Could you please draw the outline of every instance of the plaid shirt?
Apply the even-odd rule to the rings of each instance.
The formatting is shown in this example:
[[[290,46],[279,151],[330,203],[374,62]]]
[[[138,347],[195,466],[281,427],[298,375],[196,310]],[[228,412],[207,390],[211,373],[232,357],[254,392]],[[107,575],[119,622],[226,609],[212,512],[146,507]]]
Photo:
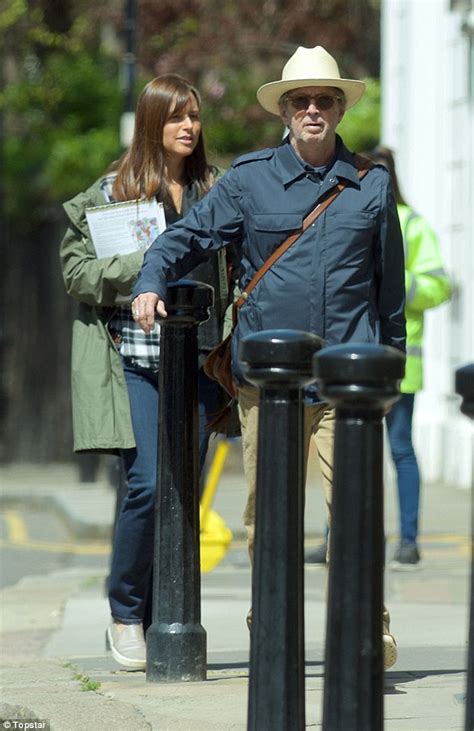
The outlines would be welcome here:
[[[150,334],[145,334],[141,328],[132,318],[130,307],[125,306],[120,306],[116,310],[108,325],[109,330],[118,350],[123,357],[131,360],[134,365],[143,368],[158,370],[159,365],[160,343],[160,326],[155,322],[154,328]]]
[[[157,322],[151,333],[145,334],[141,328],[132,318],[130,306],[119,306],[115,310],[113,315],[108,324],[109,331],[122,357],[130,359],[134,365],[143,368],[158,370],[160,349],[160,328]],[[107,203],[114,202],[112,195],[112,188],[116,175],[112,174],[103,178],[100,185]]]

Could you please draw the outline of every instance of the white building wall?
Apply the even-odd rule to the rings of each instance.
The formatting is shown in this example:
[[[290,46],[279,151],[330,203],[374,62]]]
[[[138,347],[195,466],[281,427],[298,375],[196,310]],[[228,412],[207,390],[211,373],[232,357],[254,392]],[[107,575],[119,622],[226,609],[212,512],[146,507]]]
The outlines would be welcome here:
[[[428,218],[438,234],[445,263],[453,282],[454,294],[451,302],[427,312],[424,349],[425,387],[415,400],[414,437],[424,482],[443,480],[449,485],[468,488],[472,485],[473,431],[470,421],[459,413],[459,399],[454,393],[454,372],[456,368],[474,360],[474,319],[473,160],[474,140],[472,27],[473,15],[458,9],[451,9],[449,0],[382,0],[382,141],[395,151],[399,179],[404,195],[411,205]]]

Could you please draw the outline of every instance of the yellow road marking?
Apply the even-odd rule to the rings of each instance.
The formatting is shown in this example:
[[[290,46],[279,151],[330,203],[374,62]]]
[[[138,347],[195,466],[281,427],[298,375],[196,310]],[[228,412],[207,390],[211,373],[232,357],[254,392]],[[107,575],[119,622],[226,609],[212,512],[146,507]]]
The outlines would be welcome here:
[[[29,538],[27,526],[23,518],[18,512],[12,510],[8,510],[2,513],[7,527],[8,539],[0,539],[0,546],[7,547],[13,547],[21,549],[60,553],[68,553],[80,555],[106,555],[111,553],[110,545],[103,543],[80,544],[70,543],[57,543],[35,540]]]
[[[37,541],[28,541],[23,543],[19,543],[0,539],[0,546],[18,549],[31,550],[56,553],[68,553],[80,555],[109,555],[111,550],[109,546],[105,546],[101,544],[96,545],[92,544],[85,545],[52,543]]]
[[[20,514],[15,511],[8,510],[3,514],[7,527],[10,542],[22,544],[28,540],[28,533],[26,524]]]
[[[0,539],[0,547],[14,547],[19,549],[82,555],[108,555],[111,551],[111,547],[107,542],[82,544],[72,543],[57,543],[30,539],[25,521],[17,511],[8,510],[1,512],[7,526],[7,539]],[[471,537],[466,535],[452,534],[422,534],[420,541],[423,550],[431,553],[432,546],[425,544],[453,544],[451,548],[461,555],[469,555],[471,548]],[[233,539],[229,550],[246,548],[246,541]],[[319,544],[322,539],[305,539],[305,544],[308,548]],[[390,544],[397,542],[396,536],[388,536],[386,541]]]
[[[471,543],[471,538],[469,535],[453,534],[436,534],[438,533],[430,534],[424,534],[424,533],[419,536],[419,541],[421,545],[429,543],[451,543],[458,544]],[[390,536],[387,540],[391,543],[396,543],[399,539],[395,536]]]
[[[435,533],[433,534],[422,534],[419,539],[421,546],[429,547],[429,544],[444,544],[463,545],[470,547],[472,541],[470,535],[454,534],[441,534]],[[323,540],[323,536],[316,538],[309,538],[305,539],[305,545],[310,546],[317,546],[321,544]],[[393,545],[399,543],[399,537],[395,535],[387,535],[386,540],[389,545]]]

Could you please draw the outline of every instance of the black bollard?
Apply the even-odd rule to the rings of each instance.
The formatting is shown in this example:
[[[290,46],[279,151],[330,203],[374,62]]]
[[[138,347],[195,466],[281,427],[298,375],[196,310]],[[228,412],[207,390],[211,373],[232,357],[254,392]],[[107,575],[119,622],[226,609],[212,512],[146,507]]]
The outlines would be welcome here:
[[[148,682],[162,682],[204,680],[206,676],[206,633],[201,623],[199,517],[199,475],[197,374],[198,368],[197,325],[208,318],[208,309],[213,303],[213,289],[206,285],[187,280],[169,286],[166,302],[168,317],[161,324],[159,391],[160,395],[156,510],[155,508],[155,539],[152,622],[146,633],[147,653],[146,678]]]
[[[245,378],[261,389],[259,411],[255,540],[252,591],[253,616],[252,621],[249,682],[248,731],[303,731],[305,727],[304,654],[304,614],[303,533],[305,471],[303,441],[303,408],[301,388],[312,381],[312,356],[321,346],[320,339],[308,333],[290,330],[274,330],[257,333],[242,339],[239,356]]]
[[[323,725],[324,731],[378,731],[383,728],[383,683],[384,673],[382,636],[384,547],[383,478],[383,410],[396,401],[399,395],[399,384],[404,372],[404,354],[392,348],[377,345],[349,344],[326,348],[314,358],[314,373],[322,395],[336,407],[336,421],[327,617]]]
[[[465,731],[472,731],[474,728],[474,512],[471,519],[471,572],[469,637],[467,667],[467,683],[466,704]],[[456,370],[455,379],[455,391],[464,398],[461,406],[461,411],[472,419],[474,419],[474,363]],[[472,485],[472,492],[473,510],[474,508],[474,485]]]

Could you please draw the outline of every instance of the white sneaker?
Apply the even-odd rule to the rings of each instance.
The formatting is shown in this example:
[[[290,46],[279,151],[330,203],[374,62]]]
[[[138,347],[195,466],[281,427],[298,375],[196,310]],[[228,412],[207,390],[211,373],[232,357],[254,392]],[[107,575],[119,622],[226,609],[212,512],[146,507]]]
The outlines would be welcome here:
[[[146,666],[146,646],[142,624],[119,625],[112,621],[106,632],[106,649],[111,651],[112,655],[118,664],[130,669],[144,670]]]

